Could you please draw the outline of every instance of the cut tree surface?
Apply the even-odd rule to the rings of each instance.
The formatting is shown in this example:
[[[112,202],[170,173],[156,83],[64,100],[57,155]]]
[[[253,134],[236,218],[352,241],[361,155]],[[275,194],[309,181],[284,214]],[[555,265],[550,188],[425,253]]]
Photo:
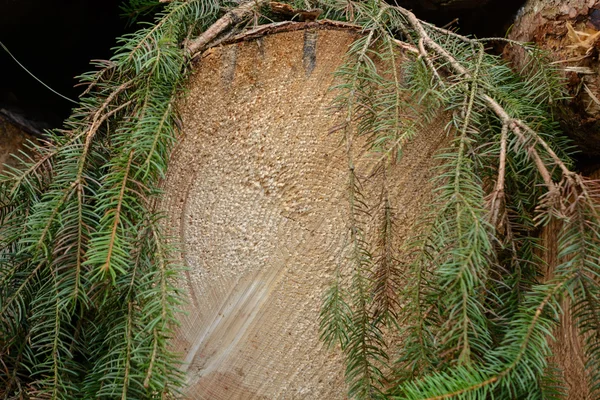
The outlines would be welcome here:
[[[584,353],[584,341],[574,323],[573,316],[570,308],[572,304],[569,298],[565,297],[562,301],[563,312],[560,318],[560,327],[553,333],[555,340],[552,344],[553,356],[550,361],[563,370],[561,383],[568,391],[567,400],[592,400],[588,387],[585,367],[586,361]],[[559,262],[558,253],[558,237],[561,227],[559,221],[555,221],[543,228],[541,235],[541,243],[546,250],[543,255],[543,259],[546,264],[545,278],[550,279],[553,275],[553,270]],[[600,179],[600,168],[587,175],[591,179]]]
[[[212,49],[203,54],[189,82],[188,94],[182,106],[184,136],[173,153],[165,186],[164,208],[167,212],[166,223],[183,250],[183,262],[189,270],[181,280],[190,294],[175,346],[182,355],[188,383],[185,394],[188,399],[346,399],[342,359],[319,342],[318,319],[322,296],[337,266],[346,262],[348,163],[340,132],[331,132],[331,128],[340,122],[329,106],[335,94],[330,89],[336,71],[357,34],[352,30],[327,28],[314,28],[274,34]],[[396,215],[399,242],[405,238],[429,200],[432,156],[447,140],[441,118],[405,148],[404,158],[389,169],[388,188]],[[357,174],[363,177],[373,174],[378,157],[366,151],[362,140],[357,140],[354,153]],[[382,192],[382,180],[376,177],[363,184],[367,203],[376,204]],[[373,235],[373,221],[367,221],[367,232]]]

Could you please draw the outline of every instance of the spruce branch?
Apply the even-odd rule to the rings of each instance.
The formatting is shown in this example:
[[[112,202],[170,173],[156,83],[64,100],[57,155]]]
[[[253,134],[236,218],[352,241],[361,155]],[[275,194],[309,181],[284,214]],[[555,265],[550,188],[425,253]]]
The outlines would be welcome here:
[[[551,156],[566,176],[572,174],[552,149],[534,130],[529,127],[522,121],[511,118],[504,108],[492,97],[487,94],[483,93],[482,97],[490,108],[495,112],[502,122],[508,124],[512,131],[525,141],[525,137],[521,134],[521,130],[525,130],[535,138]],[[398,11],[403,14],[415,29],[419,37],[419,42],[422,46],[423,43],[447,61],[453,70],[460,75],[472,80],[472,74],[468,72],[466,68],[462,66],[458,60],[454,57],[440,45],[433,40],[425,30],[422,22],[411,12],[400,7],[396,7]],[[532,146],[532,155],[546,183],[552,188],[552,180],[548,171],[537,152]],[[480,43],[463,38],[470,43],[474,42],[479,44],[480,52],[482,48]],[[551,85],[552,88],[557,85]],[[436,68],[432,69],[437,72]]]
[[[375,254],[373,272],[373,286],[372,290],[373,304],[373,317],[375,321],[382,321],[388,328],[397,327],[398,323],[398,313],[401,307],[399,298],[402,279],[402,272],[398,261],[395,254],[394,243],[394,217],[386,185],[385,164],[383,167],[383,188],[379,234],[379,238],[376,244],[377,253]]]
[[[493,191],[489,196],[489,209],[491,210],[490,217],[490,223],[499,230],[503,229],[500,224],[505,224],[501,215],[504,211],[505,191],[506,164],[508,140],[508,127],[506,123],[502,123],[501,137],[500,139],[501,145],[496,183]]]
[[[332,347],[339,344],[340,348],[344,351],[348,343],[351,323],[351,317],[352,311],[348,301],[348,294],[343,285],[342,278],[340,275],[340,266],[338,265],[336,270],[334,279],[324,296],[319,318],[320,320],[320,339],[330,347]]]
[[[553,283],[531,285],[539,276],[534,264],[533,212],[538,204],[538,224],[546,224],[554,216],[570,219],[564,210],[574,206],[573,199],[578,195],[590,210],[586,222],[597,218],[591,190],[580,176],[570,171],[567,161],[552,147],[561,141],[552,137],[552,125],[541,122],[560,96],[559,81],[546,66],[539,74],[525,75],[521,84],[505,67],[483,52],[482,41],[463,37],[420,21],[411,12],[400,7],[382,5],[386,12],[375,6],[353,4],[357,23],[365,27],[365,35],[374,38],[371,51],[363,51],[364,57],[379,58],[378,45],[387,41],[414,56],[407,64],[403,81],[427,108],[450,110],[455,145],[442,154],[445,165],[440,169],[435,210],[427,224],[434,225],[415,249],[421,254],[413,271],[415,277],[428,273],[427,285],[417,284],[403,303],[414,303],[417,307],[405,307],[416,319],[405,317],[407,342],[398,361],[400,382],[389,394],[403,399],[411,390],[415,398],[485,397],[494,392],[501,398],[509,393],[542,393],[549,352],[549,336],[559,313],[558,298],[574,290],[574,274],[560,275]],[[385,143],[387,139],[373,122],[381,118],[394,103],[386,99],[381,105],[368,99],[355,103],[357,118],[346,119],[346,126],[354,124],[360,134],[368,134],[372,143]],[[385,80],[375,66],[358,72],[377,87],[383,87]],[[403,32],[407,44],[394,37],[391,28]],[[417,391],[408,381],[425,376]],[[509,278],[503,278],[495,269],[511,268]],[[563,188],[566,183],[576,189],[577,194],[569,194]],[[509,326],[496,325],[495,318],[505,318]],[[470,343],[477,343],[477,352],[470,352]],[[500,265],[507,262],[504,251],[511,253],[507,266]],[[348,83],[357,81],[356,75],[349,75]],[[370,93],[373,100],[379,92],[377,88]],[[535,57],[535,49],[524,47]],[[516,285],[508,284],[513,278],[518,280]],[[480,170],[487,174],[479,181]],[[546,89],[537,89],[542,84],[550,86]],[[430,355],[441,354],[441,361]],[[387,18],[389,29],[381,22]],[[530,185],[540,180],[543,185]],[[489,282],[491,275],[498,282]],[[578,237],[586,234],[580,230]]]
[[[153,398],[175,395],[182,383],[176,356],[168,349],[181,293],[172,283],[174,266],[164,246],[157,244],[160,236],[153,199],[157,196],[159,179],[164,176],[170,150],[177,137],[177,116],[172,106],[180,91],[189,60],[181,45],[191,32],[202,29],[216,18],[216,3],[195,0],[168,4],[155,25],[122,39],[117,53],[110,62],[98,63],[104,69],[81,77],[89,84],[80,106],[66,123],[67,129],[50,133],[46,145],[32,143],[32,149],[39,157],[22,156],[23,170],[9,170],[0,180],[3,211],[0,238],[3,258],[0,264],[0,306],[3,310],[2,331],[23,332],[2,344],[0,352],[19,354],[8,372],[0,372],[1,379],[10,381],[9,390],[18,390],[20,396],[50,394],[57,398],[90,398],[94,397]],[[147,231],[151,220],[155,233],[148,239]],[[23,378],[27,370],[32,371],[31,378]],[[43,282],[55,282],[52,290]]]
[[[523,45],[536,72],[521,71],[519,78],[496,58],[484,53],[485,39],[472,39],[421,21],[408,10],[374,1],[360,2],[319,1],[327,16],[341,20],[329,24],[363,31],[336,75],[335,106],[345,121],[331,132],[342,132],[348,163],[348,259],[336,268],[335,279],[324,299],[320,323],[321,337],[329,346],[339,342],[347,360],[346,376],[353,398],[505,398],[544,393],[554,378],[548,367],[550,334],[560,316],[559,298],[570,294],[574,318],[584,340],[592,392],[598,390],[598,320],[599,188],[571,171],[568,153],[551,120],[552,106],[564,95],[558,80],[537,50]],[[32,144],[36,156],[21,155],[23,170],[10,169],[0,180],[0,250],[1,355],[0,382],[8,382],[4,397],[53,395],[57,398],[156,398],[176,395],[184,380],[169,344],[181,295],[174,282],[177,269],[160,228],[156,199],[180,125],[175,106],[193,56],[241,30],[234,40],[280,29],[297,29],[295,22],[254,29],[242,26],[253,17],[258,21],[264,0],[236,4],[213,1],[168,1],[155,24],[120,40],[117,52],[109,62],[96,62],[101,70],[81,76],[88,87],[65,130],[51,134],[45,146]],[[378,156],[374,168],[386,175],[411,141],[435,118],[448,118],[447,134],[453,144],[440,154],[432,209],[419,223],[415,232],[401,248],[411,266],[402,275],[408,286],[401,289],[391,198],[385,187],[376,207],[362,194],[362,181],[378,175],[355,166],[353,157],[358,137]],[[559,237],[560,264],[554,270],[555,279],[540,285],[534,228],[558,219],[563,223]],[[403,338],[394,370],[388,369],[390,343],[382,327]],[[370,237],[364,223],[374,211],[381,218],[377,238]],[[230,10],[219,19],[221,6]]]

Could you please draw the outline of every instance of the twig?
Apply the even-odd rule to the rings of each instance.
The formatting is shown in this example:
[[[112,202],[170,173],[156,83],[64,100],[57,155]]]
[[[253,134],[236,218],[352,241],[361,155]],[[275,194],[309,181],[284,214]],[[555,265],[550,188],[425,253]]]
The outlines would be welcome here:
[[[588,86],[584,83],[583,85],[584,89],[586,92],[594,102],[598,105],[600,105],[600,101],[596,95],[590,90]]]
[[[92,140],[98,130],[102,124],[111,114],[102,114],[104,110],[108,107],[117,96],[131,86],[134,80],[129,80],[116,88],[106,99],[97,111],[92,114],[92,120],[88,128],[85,132],[86,139],[84,146],[84,154],[87,153]],[[119,109],[123,107],[123,104],[117,108]],[[128,104],[129,102],[125,103]]]
[[[411,44],[402,41],[397,39],[392,39],[393,43],[404,50],[414,54],[419,55],[419,51],[416,47]]]
[[[35,75],[24,66],[9,50],[0,40],[0,46],[19,66],[21,68],[28,74],[42,85],[47,89],[58,96],[70,102],[75,104],[79,104],[79,102],[68,97],[62,94],[55,90]]]
[[[513,119],[497,101],[485,93],[480,93],[488,106],[512,132],[514,132],[523,144],[527,145],[529,152],[535,163],[537,168],[546,184],[551,191],[558,188],[552,179],[551,174],[539,154],[536,148],[536,144],[540,144],[546,150],[553,160],[561,169],[565,177],[571,177],[575,174],[568,169],[547,143],[532,129],[522,121]],[[471,75],[451,54],[432,39],[425,30],[421,21],[411,12],[398,6],[397,8],[407,19],[417,32],[425,46],[436,52],[445,59],[456,73],[470,79]],[[532,144],[528,144],[524,131],[530,134],[536,141]],[[465,38],[468,43],[479,43]]]
[[[396,8],[407,18],[409,22],[415,29],[419,35],[420,39],[421,37],[426,47],[430,48],[445,58],[452,66],[455,71],[461,75],[469,76],[467,70],[449,53],[441,46],[437,43],[431,39],[431,38],[425,30],[420,20],[416,17],[414,13],[400,7]]]
[[[488,104],[491,110],[499,117],[503,124],[507,124],[511,131],[515,133],[522,143],[528,146],[528,150],[534,161],[545,183],[551,191],[557,188],[551,177],[551,175],[536,149],[535,148],[535,144],[529,144],[526,138],[516,120],[512,119],[505,110],[501,107],[499,103],[497,102],[487,94],[483,94],[483,98]]]
[[[193,55],[205,49],[210,42],[230,27],[238,24],[253,15],[255,9],[269,2],[266,0],[251,0],[240,4],[241,5],[226,13],[224,16],[219,19],[197,38],[188,44],[187,49],[189,54]]]
[[[421,21],[422,24],[435,31],[437,31],[445,35],[448,35],[456,38],[464,42],[471,44],[477,43],[477,39],[472,39],[465,36],[459,34],[449,29],[446,29],[446,26],[442,27],[439,27],[433,24],[423,21]]]
[[[492,225],[497,226],[498,218],[501,209],[504,205],[504,192],[507,149],[508,129],[508,124],[503,124],[501,134],[501,145],[498,170],[498,178],[494,189],[490,197],[491,221]]]
[[[313,22],[306,22],[284,21],[261,25],[257,27],[227,38],[222,41],[220,40],[211,42],[209,47],[213,47],[222,44],[228,44],[251,40],[265,36],[269,34],[284,32],[289,32],[311,28],[322,29],[330,29],[334,28],[348,30],[364,31],[361,26],[354,24],[330,20],[320,20]]]
[[[419,51],[420,57],[424,59],[425,62],[431,70],[435,77],[442,87],[445,87],[445,84],[442,79],[430,58],[429,57],[427,52],[424,46],[424,39],[420,37],[418,44]]]
[[[534,137],[535,141],[541,145],[551,157],[555,163],[558,165],[562,172],[565,177],[569,177],[575,174],[573,171],[570,171],[563,161],[556,154],[549,144],[532,129],[521,120],[514,120],[515,124],[522,129],[527,132]]]

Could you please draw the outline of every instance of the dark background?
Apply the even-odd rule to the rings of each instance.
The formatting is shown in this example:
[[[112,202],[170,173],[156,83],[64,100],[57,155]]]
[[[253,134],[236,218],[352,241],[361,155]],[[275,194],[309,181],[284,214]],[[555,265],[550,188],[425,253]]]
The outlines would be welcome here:
[[[135,28],[120,8],[122,0],[0,0],[0,39],[23,65],[44,82],[55,90],[75,100],[83,88],[73,87],[77,82],[74,77],[91,69],[90,59],[109,59],[112,53],[111,48],[115,46],[115,38]],[[503,36],[524,0],[397,0],[398,4],[413,9],[421,18],[442,26],[458,18],[459,22],[453,26],[462,33],[474,34],[481,37],[495,35]],[[18,66],[4,50],[0,49],[0,107],[18,113],[43,128],[58,127],[69,114],[73,105],[46,89]]]
[[[119,7],[121,0],[104,0],[100,1],[80,0],[0,0],[0,39],[17,59],[36,76],[55,90],[75,100],[82,89],[73,87],[77,82],[74,77],[91,69],[89,63],[90,59],[105,59],[111,57],[111,49],[115,44],[115,38],[125,31],[128,19],[119,16],[122,12]],[[0,107],[9,108],[27,114],[28,118],[47,122],[52,126],[59,126],[62,120],[67,117],[73,104],[55,95],[30,76],[13,61],[4,50],[0,49]]]

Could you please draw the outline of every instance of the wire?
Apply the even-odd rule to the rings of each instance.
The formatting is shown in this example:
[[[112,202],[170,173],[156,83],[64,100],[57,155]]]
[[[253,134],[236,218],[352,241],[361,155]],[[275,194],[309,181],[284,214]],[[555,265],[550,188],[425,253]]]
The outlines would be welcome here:
[[[42,81],[38,78],[32,73],[23,65],[18,61],[15,57],[1,41],[0,40],[0,45],[18,65],[24,70],[32,77],[53,93],[73,103],[78,104],[80,103],[56,91]]]

